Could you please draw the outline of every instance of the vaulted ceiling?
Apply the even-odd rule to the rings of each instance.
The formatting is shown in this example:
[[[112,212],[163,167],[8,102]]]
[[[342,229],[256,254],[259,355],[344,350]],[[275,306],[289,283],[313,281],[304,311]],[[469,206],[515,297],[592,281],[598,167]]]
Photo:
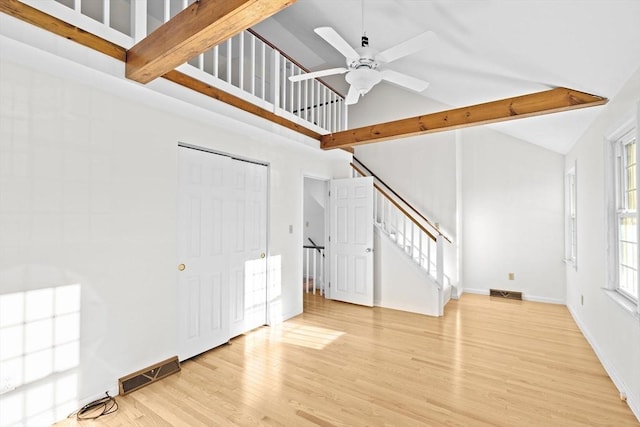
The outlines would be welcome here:
[[[420,96],[424,98],[425,114],[438,111],[442,105],[454,108],[516,96],[562,86],[612,99],[627,80],[640,66],[640,24],[640,1],[636,0],[380,0],[299,0],[292,5],[253,28],[309,69],[314,70],[344,66],[344,57],[313,32],[315,27],[332,26],[351,46],[358,47],[364,31],[369,38],[370,46],[378,50],[386,49],[427,30],[435,31],[438,38],[418,53],[396,61],[389,68],[429,81],[430,85]],[[567,152],[598,114],[601,107],[597,107],[489,125],[500,131],[561,153]],[[365,96],[351,110],[355,116],[359,109],[370,108],[376,97]],[[326,78],[333,86],[347,92],[343,75]],[[394,88],[398,95],[415,96],[401,88]],[[389,109],[389,121],[401,118],[393,115],[396,109]]]

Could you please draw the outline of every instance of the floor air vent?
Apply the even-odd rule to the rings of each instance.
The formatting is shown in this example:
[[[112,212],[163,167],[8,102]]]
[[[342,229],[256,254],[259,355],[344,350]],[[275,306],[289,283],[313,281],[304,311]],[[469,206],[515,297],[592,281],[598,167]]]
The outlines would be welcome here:
[[[490,289],[490,296],[495,297],[499,297],[508,299],[521,300],[522,300],[522,292],[516,291],[504,290],[494,289]]]
[[[180,364],[177,356],[158,363],[156,364],[119,379],[119,394],[124,395],[152,383],[181,370]]]

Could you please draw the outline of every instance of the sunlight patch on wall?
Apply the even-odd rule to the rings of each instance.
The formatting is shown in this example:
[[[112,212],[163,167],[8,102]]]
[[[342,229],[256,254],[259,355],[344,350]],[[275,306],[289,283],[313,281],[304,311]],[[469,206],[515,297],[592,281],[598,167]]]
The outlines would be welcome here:
[[[300,346],[317,350],[321,350],[345,334],[344,332],[319,327],[309,326],[294,326],[283,334],[282,343]]]
[[[64,417],[77,406],[77,373],[72,371],[80,365],[80,319],[81,293],[79,284],[0,295],[0,427],[19,425],[45,425]]]

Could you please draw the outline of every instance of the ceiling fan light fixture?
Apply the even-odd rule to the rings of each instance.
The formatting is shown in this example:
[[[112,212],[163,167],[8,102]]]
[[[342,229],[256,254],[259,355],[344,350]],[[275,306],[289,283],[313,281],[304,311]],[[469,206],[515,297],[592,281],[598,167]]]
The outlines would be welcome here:
[[[352,70],[345,76],[346,81],[357,90],[360,95],[364,95],[374,86],[380,82],[382,78],[379,72],[368,68],[362,68],[358,69]]]

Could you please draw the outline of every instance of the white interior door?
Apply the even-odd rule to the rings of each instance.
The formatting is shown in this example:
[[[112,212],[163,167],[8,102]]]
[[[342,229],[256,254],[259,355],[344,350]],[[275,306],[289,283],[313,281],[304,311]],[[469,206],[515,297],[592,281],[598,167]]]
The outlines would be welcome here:
[[[332,180],[330,192],[330,226],[331,268],[329,296],[332,299],[368,306],[373,306],[373,177],[368,177]]]
[[[231,158],[182,147],[179,147],[178,250],[179,267],[178,276],[178,343],[180,360],[186,359],[227,342],[230,338],[229,329],[229,289],[226,284],[228,280],[228,255],[225,250],[225,241],[229,240],[227,223],[231,220],[226,208],[228,197],[228,178],[226,171],[230,169]]]
[[[266,323],[266,263],[267,239],[266,235],[268,168],[264,165],[235,160],[231,164],[231,175],[232,179],[230,197],[234,225],[229,230],[231,234],[229,266],[230,272],[231,321],[230,330],[232,338]]]

